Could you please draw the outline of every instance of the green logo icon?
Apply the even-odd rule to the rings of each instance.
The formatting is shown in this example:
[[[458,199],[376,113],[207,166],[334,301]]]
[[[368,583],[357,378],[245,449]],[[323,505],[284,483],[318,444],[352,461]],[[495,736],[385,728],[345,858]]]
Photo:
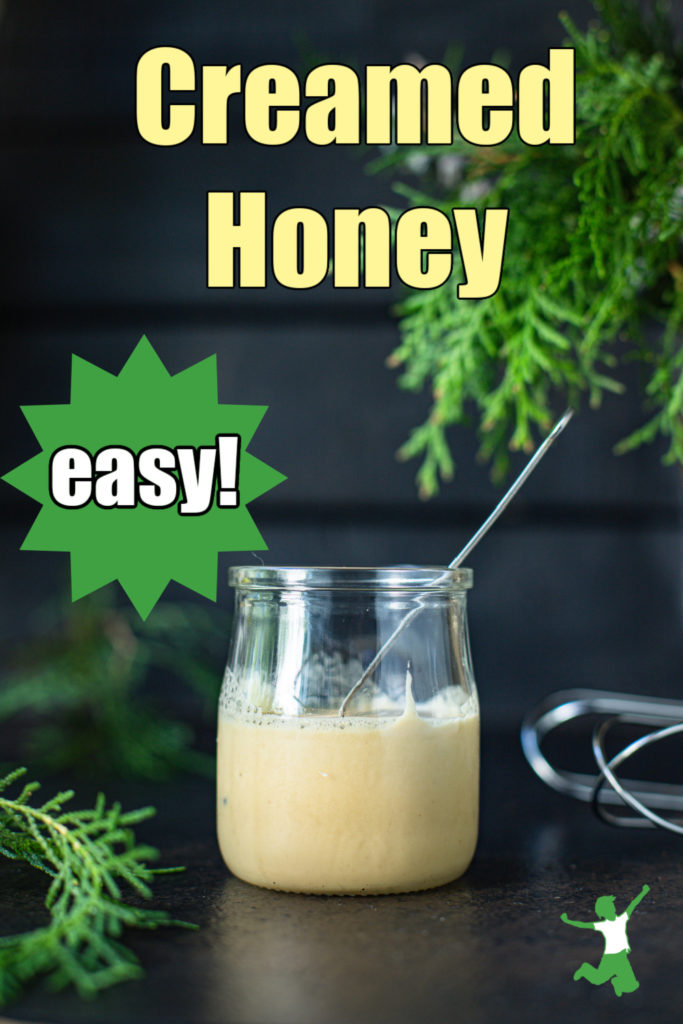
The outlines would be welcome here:
[[[644,897],[650,890],[646,883],[621,915],[617,915],[615,907],[615,897],[611,895],[598,897],[595,904],[595,912],[600,920],[587,922],[571,920],[565,912],[561,916],[561,920],[565,923],[578,928],[595,930],[601,932],[604,938],[605,946],[603,955],[597,967],[584,961],[573,975],[574,980],[585,979],[593,985],[601,985],[610,981],[617,996],[635,991],[640,986],[633,972],[629,959],[630,947],[627,935],[627,924],[633,912]]]
[[[42,450],[2,478],[43,505],[21,548],[26,550],[70,552],[73,601],[117,579],[142,618],[146,618],[172,579],[214,601],[216,597],[218,551],[256,551],[267,548],[246,506],[286,478],[246,450],[265,412],[265,406],[220,404],[217,399],[217,371],[215,355],[171,376],[144,335],[118,376],[74,356],[72,360],[71,399],[69,404],[22,407]]]

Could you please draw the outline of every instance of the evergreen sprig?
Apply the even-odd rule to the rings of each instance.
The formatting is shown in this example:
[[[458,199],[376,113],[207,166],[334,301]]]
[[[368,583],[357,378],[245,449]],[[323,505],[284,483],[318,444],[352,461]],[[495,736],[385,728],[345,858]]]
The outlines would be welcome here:
[[[154,874],[184,869],[151,869],[147,863],[159,855],[154,847],[137,844],[132,827],[155,813],[151,806],[125,813],[117,802],[108,807],[100,793],[93,809],[77,811],[63,809],[74,793],[63,791],[38,807],[30,802],[40,783],[28,782],[16,797],[7,797],[6,790],[27,772],[21,767],[0,779],[0,853],[11,859],[24,861],[52,877],[45,901],[50,917],[49,924],[24,933],[0,938],[0,1007],[17,998],[27,983],[38,975],[46,975],[51,988],[74,985],[82,997],[94,996],[99,990],[125,980],[140,977],[144,972],[132,951],[118,941],[124,927],[151,929],[166,925],[195,928],[186,922],[174,920],[164,911],[148,909],[123,901],[122,888],[127,887],[144,900],[152,896],[150,885]]]
[[[492,460],[493,475],[501,479],[508,467],[508,448],[530,450],[566,404],[579,405],[584,396],[596,407],[605,391],[623,392],[623,370],[630,360],[641,364],[646,422],[616,447],[620,453],[663,436],[669,444],[663,461],[683,463],[683,349],[680,332],[683,315],[683,55],[662,3],[639,4],[633,0],[593,0],[604,21],[581,33],[566,14],[560,17],[576,50],[576,144],[530,147],[513,138],[493,148],[471,146],[459,138],[452,147],[399,147],[375,162],[374,167],[421,174],[420,190],[399,180],[394,187],[414,205],[434,206],[449,214],[453,207],[510,208],[508,232],[501,286],[493,298],[458,301],[456,287],[464,278],[456,249],[453,275],[438,289],[411,293],[399,307],[401,342],[388,363],[403,370],[399,386],[416,391],[430,385],[434,399],[428,420],[414,431],[399,453],[399,457],[423,456],[417,479],[421,495],[428,498],[454,472],[446,431],[450,424],[477,421],[483,458]]]
[[[168,686],[151,686],[155,672],[163,679],[172,678],[178,683],[173,692],[195,701],[194,716],[209,722],[215,713],[219,685],[223,629],[218,629],[215,616],[197,605],[162,602],[144,623],[132,609],[116,607],[111,589],[90,596],[46,616],[38,636],[14,650],[11,666],[0,681],[0,722],[11,720],[27,738],[26,757],[44,772],[83,770],[116,776],[165,779],[178,770],[210,775],[214,772],[214,757],[193,748],[194,732],[185,715],[169,714],[171,697]]]

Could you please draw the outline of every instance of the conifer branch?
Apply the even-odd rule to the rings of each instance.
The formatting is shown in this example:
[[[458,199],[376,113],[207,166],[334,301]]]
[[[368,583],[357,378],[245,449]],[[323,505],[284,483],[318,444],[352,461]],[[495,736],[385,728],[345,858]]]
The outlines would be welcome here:
[[[5,792],[27,772],[21,767],[0,779],[0,855],[27,863],[52,877],[44,903],[50,915],[49,924],[21,934],[0,937],[0,1007],[17,998],[25,986],[38,975],[45,975],[52,988],[74,985],[81,996],[91,997],[104,988],[125,980],[139,977],[144,973],[135,955],[118,941],[124,927],[152,929],[170,925],[194,929],[194,925],[171,918],[166,912],[143,907],[124,901],[123,890],[127,887],[141,899],[151,899],[151,880],[160,871],[147,865],[159,855],[154,847],[137,844],[132,827],[156,813],[151,806],[125,813],[117,802],[108,807],[101,793],[92,809],[77,811],[63,809],[74,793],[62,791],[39,807],[30,802],[39,787],[38,782],[27,783],[16,797],[8,797]],[[4,890],[11,886],[10,874],[4,870]]]
[[[505,475],[510,449],[532,449],[562,408],[586,401],[596,408],[606,392],[624,392],[623,370],[629,362],[640,364],[645,423],[615,448],[620,453],[660,438],[668,445],[663,461],[683,464],[683,169],[683,52],[661,4],[618,0],[593,0],[604,22],[581,32],[565,14],[560,18],[576,51],[576,143],[526,147],[513,135],[498,147],[474,147],[458,137],[451,148],[396,147],[373,165],[405,176],[395,187],[413,205],[430,205],[447,212],[463,206],[510,208],[503,275],[498,292],[489,299],[459,301],[456,288],[465,277],[455,251],[453,274],[441,288],[409,294],[398,308],[401,342],[388,363],[401,369],[400,386],[410,390],[432,389],[432,407],[426,422],[415,430],[399,452],[400,458],[423,457],[417,477],[421,495],[429,498],[454,471],[446,433],[451,424],[477,423],[483,459],[491,460],[494,478]],[[425,166],[417,189],[404,181],[414,166]],[[442,160],[448,159],[451,184],[445,188]]]

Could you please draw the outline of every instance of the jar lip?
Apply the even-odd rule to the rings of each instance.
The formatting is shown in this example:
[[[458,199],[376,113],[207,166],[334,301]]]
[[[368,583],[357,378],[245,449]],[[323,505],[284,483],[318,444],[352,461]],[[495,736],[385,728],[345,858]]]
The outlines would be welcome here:
[[[438,592],[461,592],[472,588],[473,574],[471,568],[461,567],[454,569],[438,566],[350,567],[326,566],[257,566],[231,566],[228,577],[230,585],[240,590],[376,590],[420,592],[426,590]]]

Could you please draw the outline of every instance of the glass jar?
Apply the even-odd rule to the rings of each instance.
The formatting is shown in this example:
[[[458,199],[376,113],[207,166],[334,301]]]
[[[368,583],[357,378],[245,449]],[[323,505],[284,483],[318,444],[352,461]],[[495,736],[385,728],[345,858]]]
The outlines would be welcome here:
[[[466,593],[472,582],[471,570],[428,568],[307,568],[233,567],[229,578],[236,591],[232,643],[220,698],[218,728],[217,819],[220,850],[230,870],[245,881],[272,889],[309,893],[352,894],[396,893],[431,888],[451,881],[466,871],[475,850],[478,826],[479,708],[471,663],[466,614]],[[344,701],[400,623],[400,629],[363,685]]]

